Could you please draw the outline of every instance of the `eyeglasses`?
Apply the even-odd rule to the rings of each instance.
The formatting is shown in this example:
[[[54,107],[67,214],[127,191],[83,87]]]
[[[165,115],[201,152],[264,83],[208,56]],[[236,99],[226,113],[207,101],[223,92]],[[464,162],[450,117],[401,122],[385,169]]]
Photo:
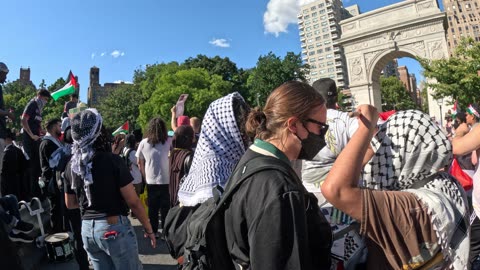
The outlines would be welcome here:
[[[321,134],[319,135],[325,135],[329,127],[330,126],[322,122],[309,118],[304,121],[309,122],[319,125],[317,126],[320,126],[320,130]]]

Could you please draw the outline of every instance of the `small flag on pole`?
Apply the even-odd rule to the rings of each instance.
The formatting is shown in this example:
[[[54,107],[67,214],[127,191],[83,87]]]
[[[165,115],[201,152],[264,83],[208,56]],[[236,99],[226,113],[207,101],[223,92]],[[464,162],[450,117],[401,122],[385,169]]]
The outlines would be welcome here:
[[[128,134],[129,132],[129,125],[128,121],[126,122],[111,134],[114,136],[118,134]]]
[[[452,118],[455,118],[457,113],[457,101],[455,101],[454,106],[451,113]]]
[[[56,101],[61,97],[75,93],[75,89],[78,88],[78,85],[75,77],[71,71],[69,73],[68,80],[67,84],[63,87],[60,89],[56,91],[51,94],[52,98]]]

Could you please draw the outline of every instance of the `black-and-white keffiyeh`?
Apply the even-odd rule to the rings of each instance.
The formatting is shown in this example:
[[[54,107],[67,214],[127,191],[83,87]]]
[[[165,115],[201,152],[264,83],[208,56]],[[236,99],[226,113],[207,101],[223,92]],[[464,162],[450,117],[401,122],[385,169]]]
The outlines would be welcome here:
[[[212,189],[217,185],[224,187],[229,177],[233,171],[236,165],[244,153],[245,149],[239,129],[236,122],[232,105],[234,97],[243,100],[239,93],[235,92],[213,102],[209,107],[202,122],[201,132],[194,155],[191,167],[189,173],[182,181],[178,194],[180,203],[185,206],[194,206],[205,201],[213,196]]]
[[[84,187],[89,206],[91,206],[91,200],[90,185],[93,184],[93,179],[91,171],[92,167],[92,158],[94,154],[93,144],[100,134],[103,120],[101,116],[96,109],[90,108],[74,116],[71,122],[71,132],[73,140],[71,164],[72,172],[80,176],[84,183]],[[76,181],[72,181],[71,187],[74,191],[77,188]]]
[[[469,244],[468,213],[466,196],[463,190],[456,181],[446,172],[437,173],[450,164],[453,157],[451,144],[445,135],[429,116],[421,112],[412,110],[398,112],[390,117],[385,123],[379,126],[379,131],[373,139],[371,144],[375,152],[374,156],[365,167],[362,177],[364,187],[379,190],[404,191],[414,193],[428,209],[434,229],[437,235],[444,258],[450,269],[467,269],[469,252]],[[412,184],[435,174],[434,179],[421,188],[411,189]],[[346,251],[347,255],[352,251]]]

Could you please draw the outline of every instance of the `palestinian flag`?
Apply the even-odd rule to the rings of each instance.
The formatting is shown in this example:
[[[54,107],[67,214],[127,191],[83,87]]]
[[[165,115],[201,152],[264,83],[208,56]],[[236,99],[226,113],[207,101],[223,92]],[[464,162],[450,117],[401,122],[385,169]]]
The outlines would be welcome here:
[[[126,122],[120,127],[111,134],[114,136],[118,134],[128,134],[129,132],[129,125],[128,121]]]
[[[71,71],[70,72],[68,78],[68,82],[65,86],[60,89],[56,91],[51,94],[52,98],[56,101],[57,100],[61,97],[75,93],[75,89],[78,88],[78,85],[76,80],[75,77]]]
[[[454,106],[451,112],[451,114],[452,118],[455,118],[457,113],[457,101],[455,101]]]

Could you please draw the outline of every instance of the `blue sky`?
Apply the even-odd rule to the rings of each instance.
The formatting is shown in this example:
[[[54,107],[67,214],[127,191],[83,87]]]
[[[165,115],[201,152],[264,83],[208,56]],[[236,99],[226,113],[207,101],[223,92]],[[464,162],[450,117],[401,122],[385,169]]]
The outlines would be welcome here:
[[[271,51],[280,56],[284,56],[288,51],[301,52],[296,21],[295,0],[257,0],[235,1],[215,0],[193,1],[180,0],[172,1],[144,0],[131,1],[121,0],[74,0],[68,1],[52,0],[46,1],[24,0],[22,1],[4,1],[0,4],[2,12],[2,29],[0,37],[0,61],[6,63],[10,70],[8,80],[18,80],[20,67],[31,67],[31,80],[37,85],[44,79],[48,86],[60,77],[66,77],[70,69],[79,77],[81,88],[80,98],[86,102],[89,70],[94,65],[100,67],[100,82],[131,81],[134,70],[146,64],[175,61],[182,62],[189,57],[199,54],[228,57],[240,67],[249,68],[255,65],[259,56],[264,55]],[[364,12],[401,1],[397,0],[350,0],[344,1],[344,5],[359,4],[361,11]],[[419,66],[414,60],[400,61],[401,65],[406,63],[410,70],[419,75]],[[277,17],[281,20],[272,19]]]

